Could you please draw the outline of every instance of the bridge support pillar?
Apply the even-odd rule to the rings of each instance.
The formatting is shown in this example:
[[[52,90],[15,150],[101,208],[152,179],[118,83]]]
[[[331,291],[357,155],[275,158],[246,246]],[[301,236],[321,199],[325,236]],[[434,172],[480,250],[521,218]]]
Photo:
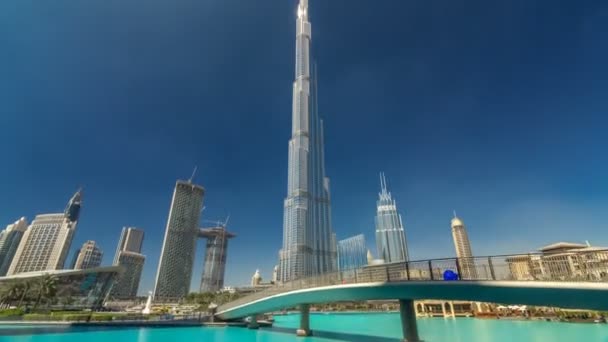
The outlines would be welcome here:
[[[257,329],[259,328],[258,319],[258,315],[251,315],[253,316],[249,316],[249,322],[247,326],[248,329]]]
[[[414,302],[413,300],[407,299],[399,299],[400,309],[400,316],[402,325],[402,329],[405,342],[421,342],[418,335]]]
[[[304,304],[300,305],[300,324],[299,328],[296,332],[297,337],[298,336],[308,336],[312,335],[312,331],[310,329],[310,305],[308,304]]]

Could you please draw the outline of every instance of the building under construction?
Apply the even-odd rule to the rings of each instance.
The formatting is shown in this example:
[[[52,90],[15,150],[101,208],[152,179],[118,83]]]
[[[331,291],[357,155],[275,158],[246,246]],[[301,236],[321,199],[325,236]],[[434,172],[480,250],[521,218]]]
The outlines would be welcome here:
[[[201,281],[200,292],[215,292],[223,288],[224,284],[224,278],[227,254],[228,240],[236,236],[235,234],[231,233],[226,230],[226,224],[208,228],[201,228],[199,231],[199,238],[206,238],[206,247],[203,272]]]

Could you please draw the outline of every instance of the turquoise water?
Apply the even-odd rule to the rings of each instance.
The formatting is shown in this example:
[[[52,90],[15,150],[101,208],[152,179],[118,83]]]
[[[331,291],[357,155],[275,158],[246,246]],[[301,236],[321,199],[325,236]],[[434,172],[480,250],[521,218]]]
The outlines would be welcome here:
[[[488,341],[497,342],[528,341],[541,342],[549,341],[553,342],[592,341],[608,342],[608,324],[563,323],[539,321],[520,321],[485,319],[465,318],[448,319],[439,318],[420,318],[417,320],[420,338],[427,342],[484,342]],[[373,314],[311,314],[311,329],[328,330],[338,332],[385,337],[398,338],[402,337],[399,315],[395,313],[377,313]],[[297,327],[299,320],[299,315],[275,316],[276,326]]]
[[[251,341],[260,342],[284,342],[297,340],[302,342],[361,341],[370,342],[381,340],[370,336],[398,339],[402,336],[398,314],[388,313],[376,314],[311,314],[311,329],[339,332],[343,334],[338,337],[327,335],[323,337],[295,338],[292,328],[297,328],[299,318],[298,314],[275,317],[275,326],[289,329],[289,333],[264,330],[250,330],[243,328],[131,328],[120,329],[112,328],[71,329],[67,332],[58,330],[51,333],[37,333],[31,334],[22,328],[17,329],[9,336],[0,336],[0,342],[100,342],[104,341],[121,342],[176,342],[180,341],[229,342]],[[437,318],[419,318],[418,323],[420,335],[426,342],[509,342],[513,341],[556,342],[588,341],[608,342],[608,324],[584,324],[528,321],[487,320],[468,318],[449,319]],[[1,335],[7,331],[6,326],[0,334]]]
[[[251,330],[244,328],[217,328],[196,327],[192,328],[165,328],[101,329],[91,329],[84,331],[24,335],[0,336],[0,342],[114,342],[235,342],[246,342],[250,341],[261,342],[290,342],[295,339],[295,335],[261,330]],[[312,337],[297,340],[308,342],[336,342],[333,340]]]

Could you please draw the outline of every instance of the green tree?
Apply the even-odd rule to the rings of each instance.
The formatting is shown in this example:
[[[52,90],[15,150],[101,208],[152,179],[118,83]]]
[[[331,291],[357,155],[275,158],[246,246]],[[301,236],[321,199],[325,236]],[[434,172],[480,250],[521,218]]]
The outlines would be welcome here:
[[[56,296],[57,290],[57,281],[56,277],[49,275],[45,275],[38,279],[36,286],[37,294],[36,301],[33,308],[35,310],[39,306],[40,302],[44,299],[47,303]]]
[[[33,282],[30,280],[25,280],[21,282],[20,282],[18,286],[20,287],[19,294],[20,292],[19,301],[17,307],[22,307],[32,287]]]
[[[14,297],[14,295],[15,294],[11,293],[11,287],[4,287],[0,292],[0,306],[2,306],[2,307],[6,304],[8,304],[10,307],[10,304]]]

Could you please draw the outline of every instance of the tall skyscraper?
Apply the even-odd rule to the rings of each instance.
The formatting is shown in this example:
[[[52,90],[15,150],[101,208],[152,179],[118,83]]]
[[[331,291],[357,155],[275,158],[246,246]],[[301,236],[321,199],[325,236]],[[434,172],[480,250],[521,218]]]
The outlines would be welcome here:
[[[155,300],[168,302],[180,300],[189,293],[197,240],[199,232],[198,225],[201,213],[204,193],[204,188],[189,181],[181,181],[176,182],[168,219],[155,283],[154,296]]]
[[[318,114],[316,73],[310,62],[311,25],[308,19],[308,0],[300,0],[297,11],[296,32],[296,51],[295,80],[293,84],[292,137],[289,143],[288,174],[288,190],[284,205],[283,244],[279,256],[280,261],[279,270],[280,281],[287,281],[332,271],[337,268],[335,245],[332,241],[331,214],[329,180],[325,175],[324,154],[323,123]]]
[[[127,251],[136,253],[140,253],[143,245],[144,231],[140,229],[132,227],[123,227],[119,241],[117,247],[113,264],[116,264],[119,256],[119,252],[123,251]]]
[[[201,279],[200,292],[216,292],[224,287],[224,279],[228,247],[228,240],[236,235],[227,231],[225,225],[211,228],[202,228],[199,232],[199,237],[206,238],[206,248],[204,262],[204,267]]]
[[[95,241],[87,240],[82,246],[79,250],[73,269],[86,269],[98,267],[101,265],[103,254],[102,250],[98,246]]]
[[[119,240],[113,263],[114,266],[123,266],[124,271],[117,280],[112,288],[110,296],[115,299],[124,300],[134,299],[137,295],[142,272],[145,260],[145,256],[141,254],[141,250],[143,243],[144,235],[144,231],[136,228],[128,227],[124,227]]]
[[[37,215],[24,234],[7,273],[9,275],[27,272],[63,269],[72,241],[80,214],[82,191],[78,190],[70,200],[64,212],[60,214],[49,214]]]
[[[5,276],[14,257],[23,235],[27,228],[28,224],[26,218],[22,217],[17,221],[7,226],[6,229],[0,232],[0,276]]]
[[[474,261],[470,243],[465,226],[462,220],[457,217],[454,211],[454,217],[451,221],[451,228],[456,254],[458,260],[461,273],[461,278],[466,280],[469,279],[476,279],[477,277],[476,266]]]
[[[364,234],[360,234],[340,241],[337,243],[339,270],[343,271],[360,268],[368,264],[367,257],[367,249]]]
[[[386,263],[408,261],[409,259],[407,243],[401,216],[397,210],[396,201],[392,199],[391,193],[387,189],[386,177],[382,174],[380,175],[381,189],[377,203],[376,230],[376,241],[378,253],[378,257],[384,259]]]

